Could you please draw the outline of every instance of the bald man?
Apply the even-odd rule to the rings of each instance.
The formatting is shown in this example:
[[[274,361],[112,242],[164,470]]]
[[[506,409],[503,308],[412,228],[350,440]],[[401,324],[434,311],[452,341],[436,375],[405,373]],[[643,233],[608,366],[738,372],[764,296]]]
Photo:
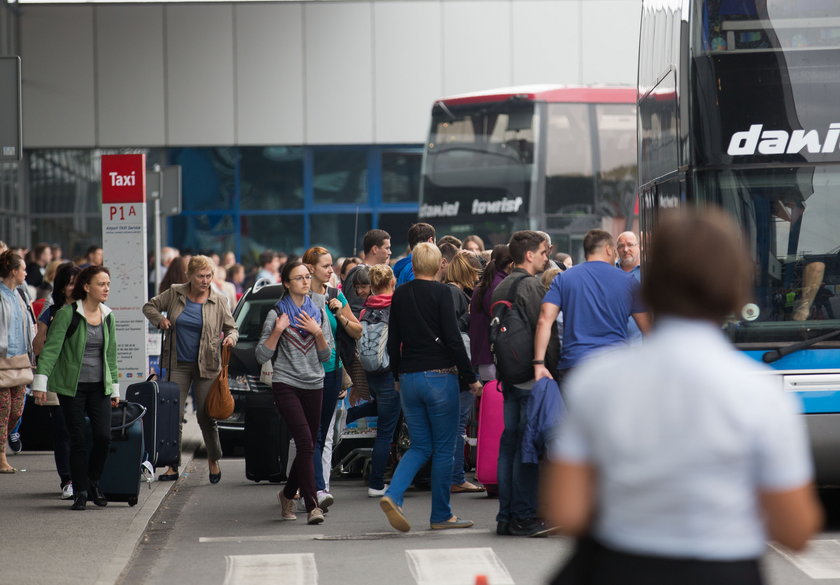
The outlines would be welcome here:
[[[631,231],[625,231],[620,234],[616,241],[616,246],[618,255],[617,266],[624,271],[632,274],[637,281],[641,282],[640,263],[640,248],[637,236]],[[641,340],[642,334],[632,317],[628,319],[628,338],[631,342]]]

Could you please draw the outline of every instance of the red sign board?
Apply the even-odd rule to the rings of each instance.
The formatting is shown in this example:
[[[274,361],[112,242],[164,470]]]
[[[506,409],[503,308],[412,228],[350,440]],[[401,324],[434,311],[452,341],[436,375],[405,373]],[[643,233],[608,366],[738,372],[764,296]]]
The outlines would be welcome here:
[[[119,154],[117,155],[102,155],[101,160],[102,203],[145,203],[146,188],[145,183],[145,154]]]

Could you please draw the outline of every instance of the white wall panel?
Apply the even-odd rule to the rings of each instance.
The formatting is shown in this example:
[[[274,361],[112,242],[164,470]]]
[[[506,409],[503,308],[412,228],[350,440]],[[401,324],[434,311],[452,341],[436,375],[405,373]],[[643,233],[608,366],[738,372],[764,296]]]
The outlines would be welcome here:
[[[304,124],[303,9],[300,4],[257,4],[239,4],[235,7],[236,37],[236,136],[238,144],[301,144],[304,140]]]
[[[165,9],[166,34],[167,142],[172,145],[225,145],[234,143],[234,119],[233,8],[232,4],[210,5],[167,5]]]
[[[96,36],[98,144],[102,146],[160,146],[166,143],[165,109],[163,5],[122,6],[96,6]]]
[[[448,95],[512,85],[511,36],[511,4],[508,0],[468,1],[446,1],[443,5],[443,48],[444,94]]]
[[[369,143],[373,141],[373,102],[372,13],[371,2],[360,3],[350,2],[320,2],[304,4],[305,58],[306,142],[311,144],[326,143]]]
[[[94,37],[93,10],[90,6],[28,6],[22,7],[21,34],[23,113],[23,135],[25,147],[86,147],[95,145]]]
[[[418,1],[414,2],[374,2],[374,112],[375,132],[374,143],[416,143],[423,142],[428,131],[428,122],[432,101],[443,96],[441,52],[441,3],[436,1]]]
[[[638,44],[641,14],[641,4],[636,0],[585,0],[582,4],[582,62],[584,83],[637,84]]]
[[[580,32],[581,10],[579,1],[535,0],[514,0],[512,4],[512,37],[513,85],[551,83],[578,84],[582,82]]]

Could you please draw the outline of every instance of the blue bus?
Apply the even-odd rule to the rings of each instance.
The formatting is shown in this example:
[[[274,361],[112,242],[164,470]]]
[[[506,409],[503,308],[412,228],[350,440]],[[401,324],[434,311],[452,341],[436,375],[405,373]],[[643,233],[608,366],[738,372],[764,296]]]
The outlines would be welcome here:
[[[730,212],[741,226],[755,264],[754,299],[727,323],[724,329],[734,344],[754,359],[770,364],[782,388],[799,395],[809,431],[820,485],[840,483],[840,317],[840,106],[840,2],[833,0],[644,0],[640,39],[637,121],[639,194],[642,246],[651,237],[660,210],[685,204],[716,205]]]

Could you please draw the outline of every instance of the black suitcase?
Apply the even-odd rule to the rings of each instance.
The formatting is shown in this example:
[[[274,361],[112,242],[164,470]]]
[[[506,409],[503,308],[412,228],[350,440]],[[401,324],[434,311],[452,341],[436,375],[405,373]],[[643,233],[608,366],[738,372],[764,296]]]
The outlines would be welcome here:
[[[179,443],[180,411],[179,403],[180,397],[180,389],[176,383],[152,380],[150,376],[148,381],[132,384],[126,390],[126,401],[139,403],[146,408],[146,413],[143,419],[143,426],[145,446],[149,462],[156,467],[173,466],[178,463],[180,447]]]
[[[143,442],[143,430],[142,423],[138,420],[122,432],[112,434],[109,452],[100,481],[100,488],[109,501],[127,502],[130,506],[137,505],[142,476],[142,463],[144,459],[145,448]]]
[[[131,506],[137,505],[142,477],[142,472],[145,453],[142,418],[144,410],[142,407],[124,402],[112,410],[111,425],[111,438],[108,454],[99,484],[107,500],[111,502],[126,502]],[[87,440],[89,448],[91,443],[90,425],[87,424]]]
[[[286,472],[288,461],[290,439],[287,427],[277,411],[271,393],[253,393],[246,396],[244,421],[246,478],[258,482],[264,480],[277,483],[287,480]]]

